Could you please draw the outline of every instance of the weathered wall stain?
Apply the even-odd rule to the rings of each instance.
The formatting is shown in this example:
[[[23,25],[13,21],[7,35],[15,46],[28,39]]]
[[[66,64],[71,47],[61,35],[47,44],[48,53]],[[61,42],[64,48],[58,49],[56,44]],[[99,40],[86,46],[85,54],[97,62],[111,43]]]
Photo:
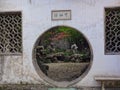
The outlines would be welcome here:
[[[4,56],[0,56],[0,82],[2,79],[4,66]]]

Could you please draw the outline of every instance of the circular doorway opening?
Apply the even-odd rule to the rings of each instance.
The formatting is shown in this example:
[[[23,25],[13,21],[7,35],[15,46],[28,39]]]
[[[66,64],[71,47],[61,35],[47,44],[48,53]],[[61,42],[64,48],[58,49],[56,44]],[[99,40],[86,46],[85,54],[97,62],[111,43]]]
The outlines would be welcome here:
[[[91,65],[92,54],[89,42],[88,41],[84,36],[84,35],[77,30],[73,28],[64,26],[58,26],[50,29],[41,35],[37,40],[34,47],[33,58],[34,65],[37,70],[38,73],[42,78],[51,83],[68,82],[68,84],[74,83],[75,82],[81,79],[88,71]]]

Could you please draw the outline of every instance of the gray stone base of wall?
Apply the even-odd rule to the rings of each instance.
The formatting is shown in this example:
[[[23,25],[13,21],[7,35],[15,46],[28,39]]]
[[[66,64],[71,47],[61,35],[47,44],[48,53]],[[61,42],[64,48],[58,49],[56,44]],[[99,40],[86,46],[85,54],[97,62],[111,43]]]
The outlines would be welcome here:
[[[96,88],[98,87],[94,88],[89,88],[91,87],[87,88],[79,88],[76,90],[103,90],[100,88]],[[120,88],[105,88],[105,90],[120,90]]]
[[[21,85],[0,85],[0,90],[48,90],[48,88],[53,88],[48,86],[42,85],[25,85],[21,84],[23,85],[19,84]],[[90,87],[92,88],[88,87],[90,88],[86,87],[84,88],[75,88],[78,90],[101,90],[101,88],[99,87]],[[104,90],[120,90],[120,88],[107,88]]]

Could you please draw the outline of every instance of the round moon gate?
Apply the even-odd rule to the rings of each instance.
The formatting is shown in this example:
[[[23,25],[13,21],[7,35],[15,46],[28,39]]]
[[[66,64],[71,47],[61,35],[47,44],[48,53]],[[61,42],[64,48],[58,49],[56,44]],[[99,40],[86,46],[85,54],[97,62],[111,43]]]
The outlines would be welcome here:
[[[81,80],[88,72],[90,68],[92,60],[92,51],[90,45],[90,44],[86,38],[82,33],[75,29],[70,27],[62,26],[57,26],[48,30],[41,35],[37,40],[34,47],[33,54],[33,63],[35,67],[37,72],[40,76],[42,78],[46,81],[56,86],[60,86],[64,87],[75,83]]]

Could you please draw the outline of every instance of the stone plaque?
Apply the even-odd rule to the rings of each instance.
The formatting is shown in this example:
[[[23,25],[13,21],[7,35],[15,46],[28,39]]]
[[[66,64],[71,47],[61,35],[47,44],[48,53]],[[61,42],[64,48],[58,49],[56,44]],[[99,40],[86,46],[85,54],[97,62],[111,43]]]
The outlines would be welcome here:
[[[78,90],[75,88],[48,88],[48,90]]]
[[[71,20],[71,10],[55,10],[57,11],[52,11],[52,20]]]

